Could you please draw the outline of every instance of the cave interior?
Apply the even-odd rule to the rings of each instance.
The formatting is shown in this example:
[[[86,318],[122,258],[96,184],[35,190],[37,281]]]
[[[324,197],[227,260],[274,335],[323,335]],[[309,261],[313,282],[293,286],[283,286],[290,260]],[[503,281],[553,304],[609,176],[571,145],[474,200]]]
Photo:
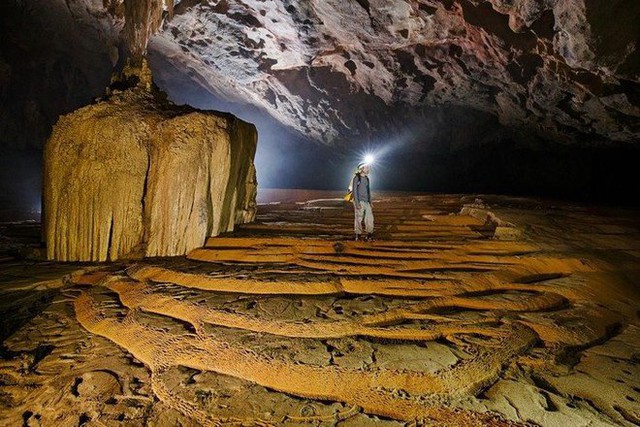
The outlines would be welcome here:
[[[3,0],[0,9],[0,417],[12,425],[290,425],[387,426],[640,425],[640,238],[638,167],[640,163],[640,1],[631,0]],[[353,208],[342,200],[355,168],[368,154],[374,156],[371,179],[376,219],[375,240],[353,242]]]

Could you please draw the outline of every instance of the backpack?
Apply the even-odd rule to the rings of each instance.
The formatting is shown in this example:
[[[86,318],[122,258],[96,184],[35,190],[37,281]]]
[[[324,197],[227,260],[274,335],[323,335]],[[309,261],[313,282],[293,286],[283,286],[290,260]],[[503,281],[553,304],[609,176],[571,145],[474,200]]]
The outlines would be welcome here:
[[[344,197],[344,200],[347,202],[353,202],[354,197],[353,194],[353,190],[352,185],[353,181],[352,179],[349,185],[348,190],[348,191]],[[358,180],[356,185],[359,186],[361,182],[361,177],[358,175],[356,173],[356,176],[358,176]]]

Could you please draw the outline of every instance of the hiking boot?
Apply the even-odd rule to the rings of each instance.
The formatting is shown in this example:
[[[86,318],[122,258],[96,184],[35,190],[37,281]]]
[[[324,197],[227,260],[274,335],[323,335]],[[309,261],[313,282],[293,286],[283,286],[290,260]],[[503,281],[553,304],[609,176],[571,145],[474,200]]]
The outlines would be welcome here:
[[[360,234],[356,234],[355,237],[355,241],[359,241],[363,239],[362,238]]]
[[[368,233],[365,238],[364,240],[368,242],[374,240],[373,235],[372,233]]]

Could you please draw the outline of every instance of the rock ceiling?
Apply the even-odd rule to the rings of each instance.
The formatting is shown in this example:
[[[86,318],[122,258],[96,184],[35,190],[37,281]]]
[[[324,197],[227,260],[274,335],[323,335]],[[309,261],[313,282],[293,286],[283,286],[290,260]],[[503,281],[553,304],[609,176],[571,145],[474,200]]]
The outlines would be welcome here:
[[[181,0],[148,49],[164,56],[181,72],[187,73],[219,98],[256,105],[283,124],[311,138],[328,143],[400,127],[409,118],[419,119],[430,106],[445,105],[463,106],[495,115],[504,126],[535,132],[546,139],[561,141],[579,140],[633,142],[640,136],[640,4],[634,1],[545,0],[311,0],[305,1],[225,0],[213,1]]]
[[[69,94],[90,86],[95,97],[96,56],[101,55],[103,65],[117,62],[118,37],[140,45],[157,29],[148,46],[149,54],[172,66],[162,72],[164,81],[186,76],[208,95],[236,105],[255,108],[298,134],[329,145],[397,131],[430,118],[436,107],[446,106],[464,114],[496,117],[505,128],[557,142],[630,143],[640,140],[640,4],[635,0],[304,0],[184,0],[173,2],[152,1],[123,4],[123,0],[59,0],[50,3],[33,0],[28,8],[21,2],[12,2],[26,10],[12,13],[51,15],[22,20],[39,25],[29,35],[29,46],[40,46],[43,58],[32,69],[72,63],[62,79]],[[23,84],[15,77],[23,71],[7,68],[12,64],[0,55],[0,76],[14,86]],[[74,61],[59,61],[51,52],[65,51]],[[126,15],[146,23],[140,26],[124,25]],[[51,49],[51,40],[66,31]],[[16,58],[23,54],[16,42]],[[464,118],[451,117],[452,124]]]

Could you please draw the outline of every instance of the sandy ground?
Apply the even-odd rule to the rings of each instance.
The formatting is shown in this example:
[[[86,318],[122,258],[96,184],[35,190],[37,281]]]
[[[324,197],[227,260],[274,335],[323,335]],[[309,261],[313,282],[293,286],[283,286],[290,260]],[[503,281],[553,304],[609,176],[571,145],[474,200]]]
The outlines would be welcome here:
[[[82,426],[303,425],[335,426],[508,425],[575,426],[634,425],[640,424],[640,227],[637,211],[493,196],[377,194],[374,209],[377,227],[374,242],[352,242],[352,208],[333,192],[267,190],[259,194],[259,218],[230,235],[211,239],[188,256],[95,265],[59,264],[38,260],[36,224],[0,225],[0,426]]]

